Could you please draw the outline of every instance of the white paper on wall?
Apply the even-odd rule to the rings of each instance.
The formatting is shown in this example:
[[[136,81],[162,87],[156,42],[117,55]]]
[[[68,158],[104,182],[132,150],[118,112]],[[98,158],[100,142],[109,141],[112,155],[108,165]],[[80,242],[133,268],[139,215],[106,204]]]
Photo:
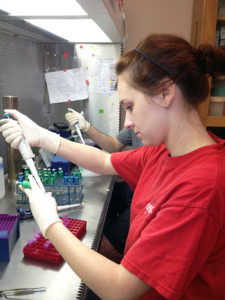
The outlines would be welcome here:
[[[75,69],[71,69],[64,71],[58,71],[45,73],[45,75],[49,96],[50,104],[81,100],[87,99],[88,97],[87,85],[85,80],[85,76],[83,68],[77,68]]]
[[[99,62],[98,61],[97,70],[97,93],[104,95],[110,95],[114,93],[116,81],[115,66],[115,60],[103,60]]]

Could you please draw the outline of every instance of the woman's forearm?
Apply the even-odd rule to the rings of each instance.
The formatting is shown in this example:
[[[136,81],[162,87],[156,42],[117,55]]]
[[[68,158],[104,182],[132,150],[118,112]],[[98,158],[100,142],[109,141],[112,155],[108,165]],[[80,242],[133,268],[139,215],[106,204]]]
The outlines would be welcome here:
[[[48,228],[46,233],[47,237],[52,243],[72,269],[81,279],[84,283],[103,299],[130,300],[137,299],[151,288],[148,285],[129,272],[121,265],[117,264],[89,248],[73,235],[61,222],[58,222],[53,224]]]
[[[79,166],[99,174],[113,175],[117,175],[117,173],[113,167],[110,158],[110,154],[104,152],[94,147],[72,142],[66,139],[61,138],[60,145],[56,154],[70,161]]]
[[[104,134],[91,125],[88,131],[86,132],[91,139],[100,147],[104,150],[110,153],[117,152],[124,148],[124,145],[120,143],[118,139],[115,137],[109,136],[105,134]]]

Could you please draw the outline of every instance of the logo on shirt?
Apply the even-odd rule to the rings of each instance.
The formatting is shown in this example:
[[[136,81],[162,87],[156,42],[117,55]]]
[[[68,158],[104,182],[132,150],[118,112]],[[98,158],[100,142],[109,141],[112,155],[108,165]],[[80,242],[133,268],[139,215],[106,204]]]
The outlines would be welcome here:
[[[154,206],[152,204],[148,203],[145,208],[146,209],[145,214],[151,214],[154,208]]]

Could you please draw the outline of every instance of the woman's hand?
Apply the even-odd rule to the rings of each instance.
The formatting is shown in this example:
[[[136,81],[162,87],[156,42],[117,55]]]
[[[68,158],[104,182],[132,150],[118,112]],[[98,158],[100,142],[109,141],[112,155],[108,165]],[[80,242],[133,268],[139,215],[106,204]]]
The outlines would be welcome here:
[[[87,121],[86,120],[83,115],[74,110],[70,108],[68,108],[68,112],[65,116],[66,119],[69,124],[69,125],[71,129],[75,129],[74,126],[75,124],[79,123],[79,127],[83,132],[87,132],[88,131],[90,127],[90,123]]]
[[[52,153],[57,153],[60,143],[60,137],[59,135],[41,127],[38,125],[25,115],[16,110],[7,109],[4,111],[17,120],[8,119],[4,119],[0,120],[0,126],[1,124],[0,130],[8,143],[10,143],[13,148],[18,148],[23,135],[31,147],[36,146],[44,149]]]
[[[6,109],[5,112],[10,114],[10,116],[17,120],[9,119],[1,119],[0,124],[4,124],[0,127],[0,130],[5,138],[6,138],[6,142],[10,143],[13,148],[18,148],[18,146],[22,138],[22,133],[30,145],[31,146],[36,146],[40,145],[41,127],[39,126],[25,115],[16,110]]]
[[[44,193],[39,187],[32,175],[29,175],[29,179],[31,187],[31,189],[25,189],[20,186],[20,189],[24,191],[28,197],[29,198],[30,206],[32,213],[32,214],[42,233],[45,238],[46,236],[46,231],[49,227],[51,225],[56,222],[61,222],[57,212],[57,206],[55,198],[53,198],[51,193]]]

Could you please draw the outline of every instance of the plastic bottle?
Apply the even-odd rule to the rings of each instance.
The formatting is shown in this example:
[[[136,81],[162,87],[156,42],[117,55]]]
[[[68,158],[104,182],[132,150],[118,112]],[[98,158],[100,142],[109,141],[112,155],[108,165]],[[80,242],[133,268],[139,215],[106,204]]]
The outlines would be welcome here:
[[[1,156],[0,159],[0,199],[2,199],[5,195],[5,182],[4,173],[4,169],[3,160]]]

